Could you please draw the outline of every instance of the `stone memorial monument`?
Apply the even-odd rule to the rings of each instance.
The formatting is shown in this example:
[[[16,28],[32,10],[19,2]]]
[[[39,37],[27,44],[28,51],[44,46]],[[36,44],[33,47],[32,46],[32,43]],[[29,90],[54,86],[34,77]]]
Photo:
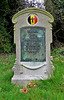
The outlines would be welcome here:
[[[38,8],[27,8],[25,9],[24,9],[20,11],[13,16],[12,21],[14,24],[14,43],[16,43],[16,61],[12,69],[13,69],[14,73],[14,77],[13,75],[11,82],[12,80],[12,83],[22,85],[27,84],[29,81],[34,80],[42,80],[40,79],[44,80],[50,78],[53,73],[54,67],[51,62],[50,59],[50,45],[52,42],[52,24],[54,20],[53,16],[48,12],[42,9]]]

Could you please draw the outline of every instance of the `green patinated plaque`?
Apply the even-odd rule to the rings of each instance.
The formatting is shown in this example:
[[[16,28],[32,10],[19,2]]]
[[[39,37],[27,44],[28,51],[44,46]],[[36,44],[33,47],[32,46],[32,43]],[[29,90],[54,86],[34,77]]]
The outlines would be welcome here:
[[[37,27],[25,27],[27,28],[23,28],[20,30],[20,34],[21,46],[21,59],[22,63],[23,61],[26,62],[42,62],[46,61],[46,49],[45,36],[45,28]]]

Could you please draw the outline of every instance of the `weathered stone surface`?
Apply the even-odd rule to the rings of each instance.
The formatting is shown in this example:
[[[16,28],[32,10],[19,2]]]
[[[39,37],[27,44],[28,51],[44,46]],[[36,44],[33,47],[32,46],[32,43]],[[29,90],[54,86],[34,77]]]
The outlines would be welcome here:
[[[12,81],[12,83],[17,84],[17,85],[20,84],[20,85],[24,85],[30,82],[29,81],[31,81],[31,80],[39,80],[41,79],[44,80],[48,78],[50,78],[53,73],[54,67],[52,63],[50,63],[50,43],[52,42],[52,23],[54,20],[53,16],[49,13],[47,11],[41,9],[38,9],[38,8],[28,8],[28,9],[24,9],[24,10],[20,11],[14,15],[12,21],[14,23],[14,41],[16,43],[16,62],[15,62],[14,67],[13,67],[14,75],[11,81]],[[31,15],[37,16],[38,22],[36,24],[33,24],[33,25],[30,24],[28,23],[28,18]],[[37,30],[35,31],[36,28],[40,29],[41,28],[41,29],[44,29],[45,32],[44,32],[44,35],[42,33],[37,32]],[[29,59],[29,60],[26,60],[25,57],[30,56],[31,57],[31,60]],[[28,31],[25,30],[25,32],[23,32],[23,35],[21,31],[22,31],[22,29],[26,28]],[[31,30],[31,28],[34,28],[34,30]],[[22,47],[22,42],[24,42]],[[39,55],[37,56],[37,53],[39,53]],[[40,37],[42,37],[43,39],[41,40],[41,38]],[[27,56],[26,56],[26,52],[27,52]],[[26,51],[23,50],[24,48]],[[28,40],[27,38],[29,38]],[[25,53],[23,54],[23,52]],[[41,53],[39,53],[40,51]],[[43,31],[40,31],[43,32]],[[42,40],[45,39],[45,40]],[[25,57],[22,56],[25,56]],[[32,31],[30,32],[30,31]],[[25,35],[24,34],[25,33]],[[28,34],[26,35],[26,34]],[[32,34],[30,35],[30,34]],[[37,35],[37,34],[39,34]],[[23,37],[24,36],[24,38]],[[25,37],[25,36],[27,36]],[[29,36],[31,36],[29,37]],[[44,38],[43,37],[44,36]],[[37,41],[39,41],[37,42]],[[24,44],[24,43],[26,43]],[[43,46],[41,47],[41,46]],[[44,46],[46,46],[44,47]],[[43,49],[41,50],[41,49]],[[33,55],[33,57],[32,56]],[[30,28],[30,29],[29,28]],[[23,31],[24,31],[24,30]],[[22,34],[22,35],[21,34]],[[23,40],[22,40],[23,39]],[[28,41],[29,40],[29,41]],[[45,41],[45,42],[44,42]],[[44,42],[44,43],[43,43]],[[23,51],[22,50],[23,50]],[[24,55],[25,54],[25,55]],[[35,56],[36,56],[36,57]],[[22,57],[23,57],[23,58]],[[25,60],[24,59],[25,59]]]

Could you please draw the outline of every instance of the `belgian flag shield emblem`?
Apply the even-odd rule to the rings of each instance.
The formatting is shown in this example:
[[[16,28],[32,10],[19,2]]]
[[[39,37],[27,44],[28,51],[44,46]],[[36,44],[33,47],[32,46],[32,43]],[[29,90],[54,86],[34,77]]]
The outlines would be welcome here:
[[[32,15],[28,17],[28,22],[32,25],[36,24],[37,22],[37,17],[33,15]]]

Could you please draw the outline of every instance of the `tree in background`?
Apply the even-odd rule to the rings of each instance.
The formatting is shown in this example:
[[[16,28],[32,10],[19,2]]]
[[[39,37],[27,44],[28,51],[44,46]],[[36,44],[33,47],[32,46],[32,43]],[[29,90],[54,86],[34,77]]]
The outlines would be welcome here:
[[[6,18],[6,17],[10,10],[9,8],[8,1],[6,0],[1,0],[0,3],[0,52],[10,52],[11,48],[10,42],[11,38],[11,37],[10,33],[6,32],[8,31],[7,28],[7,27],[9,23]],[[10,48],[9,49],[9,47],[10,47]]]
[[[63,42],[64,44],[64,0],[46,0],[45,4],[46,8],[46,10],[50,12],[54,17],[53,30],[53,40],[54,46],[56,46],[60,43],[58,42]]]
[[[13,25],[11,19],[12,19],[13,11],[14,8],[15,10],[15,4],[16,4],[15,0],[10,0],[10,1],[9,3],[9,0],[0,0],[0,54],[2,52],[7,53],[11,52],[13,45]],[[8,4],[10,3],[10,5]],[[14,3],[14,7],[13,5]],[[13,9],[11,8],[13,7]],[[12,4],[12,7],[11,6]]]
[[[4,52],[7,53],[12,52],[14,51],[14,47],[15,47],[13,43],[14,43],[13,39],[14,39],[13,29],[12,18],[14,14],[23,9],[24,9],[25,5],[25,1],[24,3],[25,0],[0,0],[0,52]],[[59,41],[64,42],[64,0],[45,0],[45,2],[46,10],[51,13],[54,17],[55,21],[54,19],[53,28],[53,43],[56,47],[57,43],[56,45],[57,41]]]

